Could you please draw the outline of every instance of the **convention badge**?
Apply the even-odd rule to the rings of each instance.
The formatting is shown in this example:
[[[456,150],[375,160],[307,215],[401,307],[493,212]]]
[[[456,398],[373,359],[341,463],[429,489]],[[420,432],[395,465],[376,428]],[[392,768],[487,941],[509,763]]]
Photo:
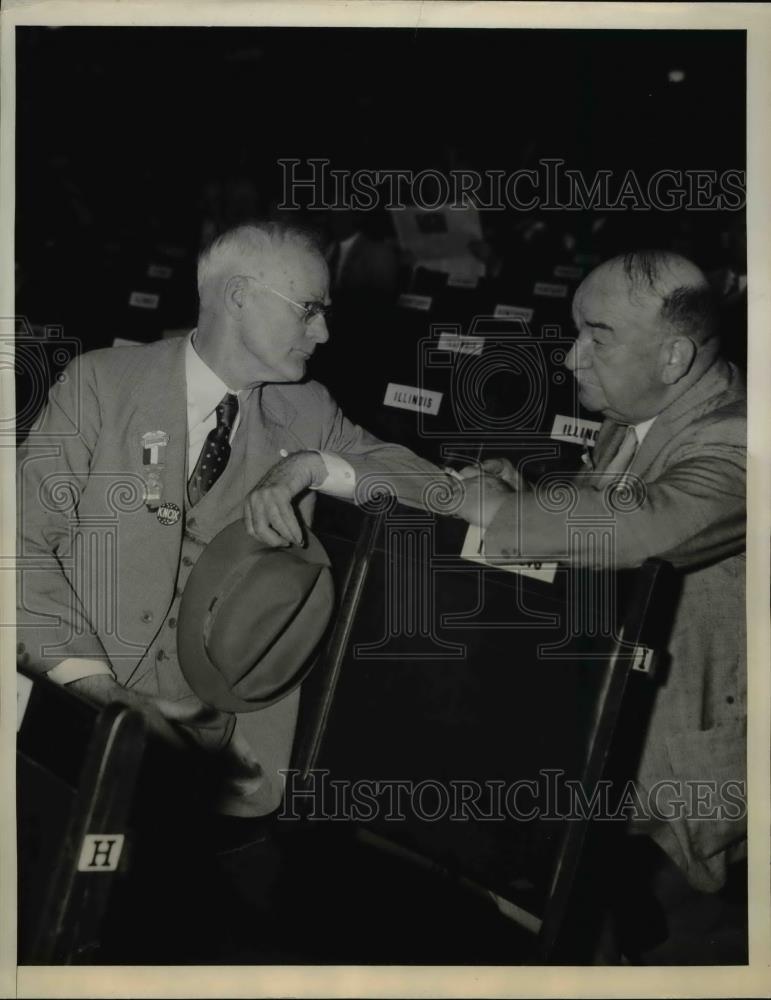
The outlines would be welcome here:
[[[165,467],[166,448],[170,437],[166,432],[159,430],[144,433],[141,438],[144,485],[144,501],[149,510],[156,510],[161,502],[163,493],[163,478],[162,474]]]
[[[162,497],[163,484],[159,473],[153,472],[145,472],[144,495],[144,501],[146,506],[151,510],[157,509],[161,501]]]
[[[170,438],[166,432],[159,430],[146,433],[142,435],[143,459],[143,465],[148,466],[153,466],[161,468],[165,468],[165,449]]]
[[[174,525],[179,521],[181,514],[180,506],[171,502],[165,502],[160,504],[157,511],[157,518],[160,523],[164,525]]]

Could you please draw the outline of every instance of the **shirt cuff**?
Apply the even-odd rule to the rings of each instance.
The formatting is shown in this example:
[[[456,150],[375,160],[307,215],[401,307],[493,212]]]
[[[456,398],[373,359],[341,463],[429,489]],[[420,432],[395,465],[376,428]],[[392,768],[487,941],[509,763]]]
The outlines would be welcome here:
[[[350,464],[340,456],[336,454],[318,451],[327,471],[327,475],[320,485],[311,488],[323,493],[343,499],[353,499],[356,485],[356,473]]]
[[[68,658],[49,670],[45,676],[59,685],[65,685],[90,676],[103,675],[115,676],[111,668],[106,662],[94,659],[76,658]]]

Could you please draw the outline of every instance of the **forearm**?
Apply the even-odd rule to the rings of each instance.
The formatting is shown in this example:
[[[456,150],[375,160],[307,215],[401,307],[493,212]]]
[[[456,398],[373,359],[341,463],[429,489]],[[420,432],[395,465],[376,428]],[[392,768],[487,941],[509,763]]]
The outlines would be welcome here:
[[[321,408],[324,413],[321,451],[341,457],[350,465],[355,475],[356,487],[352,499],[360,505],[375,493],[386,488],[401,502],[413,506],[422,506],[439,496],[440,503],[448,493],[448,477],[434,464],[420,457],[404,446],[382,441],[360,426],[348,420],[323,387],[318,386]]]
[[[69,689],[74,691],[93,703],[101,707],[114,702],[125,702],[130,699],[127,690],[118,683],[114,676],[106,674],[97,674],[72,681],[67,685]]]
[[[362,454],[344,455],[355,472],[356,484],[354,499],[357,504],[363,504],[383,490],[390,492],[399,502],[409,506],[425,508],[444,513],[451,512],[457,499],[457,492],[450,477],[441,469],[402,446],[385,444]]]
[[[633,509],[611,508],[606,492],[588,488],[572,490],[568,483],[560,494],[556,490],[550,498],[543,489],[506,498],[489,521],[485,536],[485,549],[488,556],[515,559],[550,559],[603,569],[610,559],[614,568],[632,568],[652,557],[665,558],[684,568],[716,560],[741,551],[744,545],[745,515],[743,497],[734,495],[702,493],[687,492],[673,483],[648,486],[640,505]],[[607,541],[598,545],[600,537]]]

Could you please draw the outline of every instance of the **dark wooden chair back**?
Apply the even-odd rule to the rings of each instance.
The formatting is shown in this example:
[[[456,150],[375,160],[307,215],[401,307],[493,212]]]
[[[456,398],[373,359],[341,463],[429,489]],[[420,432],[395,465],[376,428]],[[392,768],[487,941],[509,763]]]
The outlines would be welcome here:
[[[90,962],[99,948],[101,926],[115,880],[126,869],[129,852],[128,821],[136,779],[145,746],[145,722],[140,714],[116,703],[99,711],[71,693],[43,679],[32,681],[20,674],[25,703],[17,738],[17,836],[19,921],[18,964],[68,964]]]
[[[557,571],[552,583],[459,559],[465,524],[396,506],[373,516],[326,498],[320,505],[315,528],[337,566],[340,611],[319,667],[305,684],[294,762],[296,788],[312,792],[333,781],[364,790],[376,806],[352,816],[368,839],[487,893],[501,911],[534,933],[533,960],[549,961],[555,955],[581,861],[591,814],[572,816],[570,810],[576,785],[590,796],[603,777],[631,672],[651,672],[654,649],[647,644],[655,598],[668,578],[669,565],[651,560],[632,574]],[[422,785],[423,809],[403,808],[390,816],[380,791],[401,781],[414,790]],[[495,802],[496,788],[508,795],[516,785],[514,809]],[[314,794],[302,800],[313,813]]]

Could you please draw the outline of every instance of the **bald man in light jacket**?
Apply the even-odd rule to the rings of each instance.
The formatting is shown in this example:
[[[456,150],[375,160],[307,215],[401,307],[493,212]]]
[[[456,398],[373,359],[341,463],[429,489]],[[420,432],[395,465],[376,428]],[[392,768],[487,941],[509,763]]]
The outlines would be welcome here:
[[[746,853],[746,611],[745,604],[746,408],[745,385],[739,369],[721,358],[707,280],[696,266],[676,254],[652,251],[627,254],[602,264],[585,279],[574,296],[573,316],[578,336],[564,363],[577,380],[580,403],[604,417],[590,467],[572,479],[568,507],[555,503],[544,482],[529,484],[507,459],[492,459],[463,471],[468,487],[463,512],[484,530],[484,552],[490,561],[551,560],[595,568],[633,568],[652,556],[671,561],[679,572],[679,593],[668,647],[669,663],[656,695],[636,778],[644,801],[655,801],[656,813],[640,825],[675,861],[694,888],[711,893],[724,885],[728,863]],[[597,525],[612,523],[613,549],[609,556],[594,544]],[[699,782],[705,799],[701,806],[693,799]]]

